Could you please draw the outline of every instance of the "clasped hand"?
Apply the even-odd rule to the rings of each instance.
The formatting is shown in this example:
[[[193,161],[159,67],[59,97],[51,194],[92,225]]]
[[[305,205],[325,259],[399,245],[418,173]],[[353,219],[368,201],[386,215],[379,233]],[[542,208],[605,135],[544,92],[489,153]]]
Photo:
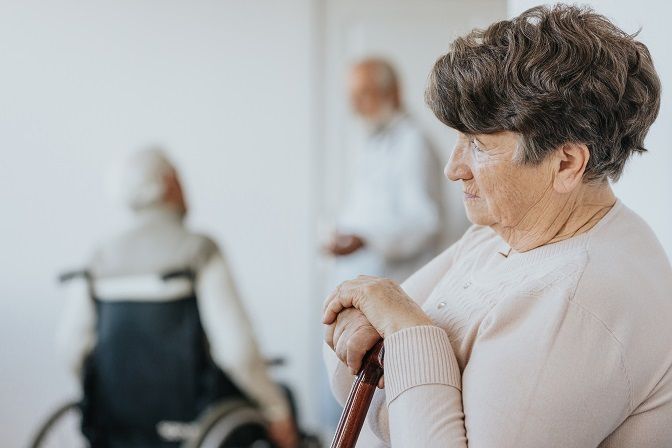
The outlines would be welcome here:
[[[342,283],[327,298],[324,305],[323,323],[327,325],[325,332],[325,341],[335,352],[338,358],[349,367],[354,375],[361,369],[363,356],[381,339],[403,329],[423,325],[432,325],[432,321],[395,281],[387,279],[361,275],[355,279]]]

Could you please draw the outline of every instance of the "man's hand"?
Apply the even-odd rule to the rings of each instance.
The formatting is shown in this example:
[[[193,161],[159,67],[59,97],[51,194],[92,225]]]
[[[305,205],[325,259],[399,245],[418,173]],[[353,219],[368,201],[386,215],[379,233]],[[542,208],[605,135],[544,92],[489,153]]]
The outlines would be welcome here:
[[[344,256],[349,255],[364,247],[365,243],[363,239],[356,235],[335,233],[328,244],[326,245],[325,250],[333,256]]]
[[[281,448],[298,448],[298,433],[294,421],[290,418],[284,419],[270,422],[268,428],[268,434],[274,444]]]

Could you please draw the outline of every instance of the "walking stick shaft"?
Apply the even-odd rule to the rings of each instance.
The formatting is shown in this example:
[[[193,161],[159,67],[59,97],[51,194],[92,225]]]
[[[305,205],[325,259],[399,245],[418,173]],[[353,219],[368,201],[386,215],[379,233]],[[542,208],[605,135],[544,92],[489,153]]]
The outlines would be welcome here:
[[[365,419],[374,393],[378,383],[383,374],[383,358],[384,354],[383,341],[381,340],[368,352],[364,359],[362,368],[355,380],[344,408],[330,448],[354,448]]]

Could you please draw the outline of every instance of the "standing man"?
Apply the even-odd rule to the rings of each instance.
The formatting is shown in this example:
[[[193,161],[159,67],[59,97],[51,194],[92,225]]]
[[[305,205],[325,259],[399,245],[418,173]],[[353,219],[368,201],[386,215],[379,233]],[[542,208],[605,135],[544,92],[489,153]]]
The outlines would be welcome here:
[[[440,164],[421,131],[403,110],[398,77],[390,63],[382,59],[368,58],[358,63],[352,68],[349,78],[349,90],[352,109],[366,129],[366,141],[356,160],[351,187],[337,220],[336,230],[324,249],[335,258],[335,281],[340,282],[362,274],[381,276],[402,281],[434,256],[440,225]]]

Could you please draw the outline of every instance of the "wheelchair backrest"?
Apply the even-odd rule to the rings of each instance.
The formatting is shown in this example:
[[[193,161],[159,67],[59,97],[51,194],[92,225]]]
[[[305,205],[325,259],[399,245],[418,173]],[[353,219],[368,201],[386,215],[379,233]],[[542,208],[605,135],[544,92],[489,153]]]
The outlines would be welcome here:
[[[190,270],[159,275],[104,278],[98,279],[89,277],[91,295],[96,311],[96,344],[85,363],[83,413],[92,430],[110,432],[153,432],[162,421],[191,422],[209,405],[223,398],[243,395],[214,363],[210,355],[207,340],[200,319],[194,285],[195,276]]]

